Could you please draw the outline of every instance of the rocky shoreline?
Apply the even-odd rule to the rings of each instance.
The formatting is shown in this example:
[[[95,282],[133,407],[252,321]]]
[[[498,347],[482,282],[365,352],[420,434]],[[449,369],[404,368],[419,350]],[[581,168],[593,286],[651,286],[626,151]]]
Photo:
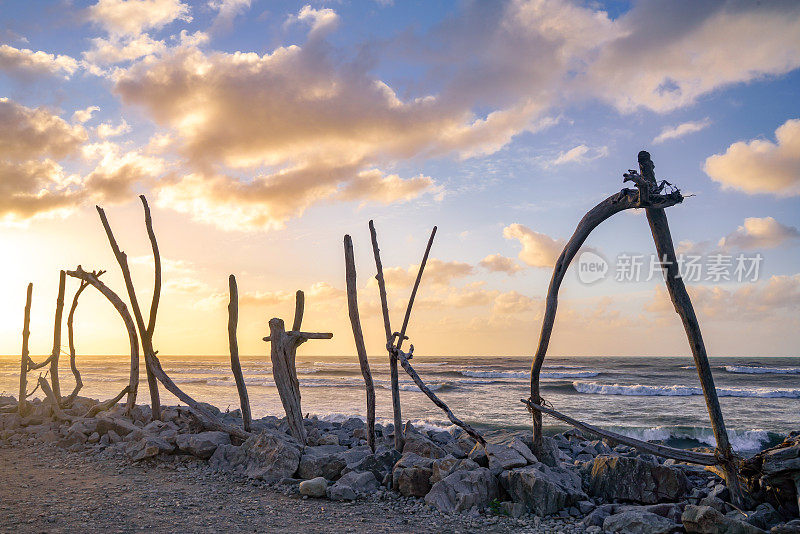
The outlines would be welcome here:
[[[748,510],[737,510],[728,501],[728,491],[719,475],[703,468],[661,459],[609,441],[595,440],[574,430],[545,439],[545,451],[536,457],[529,433],[510,434],[484,448],[457,427],[449,431],[417,429],[407,422],[403,429],[405,444],[402,453],[395,451],[393,425],[376,425],[376,452],[367,445],[365,424],[357,416],[338,423],[309,417],[303,421],[309,440],[304,448],[291,437],[285,420],[269,416],[253,422],[253,435],[242,442],[220,431],[207,431],[186,407],[162,407],[162,421],[151,421],[149,406],[137,406],[127,415],[121,406],[89,418],[81,418],[97,401],[79,397],[65,414],[73,420],[54,420],[47,405],[33,400],[25,417],[8,412],[1,415],[0,450],[31,450],[47,444],[49,449],[82,458],[91,463],[164,469],[193,476],[199,473],[215,482],[253,487],[274,497],[306,502],[326,502],[330,507],[359,505],[368,523],[387,506],[421,522],[416,528],[402,522],[363,529],[374,531],[486,531],[666,533],[678,532],[727,533],[800,532],[796,490],[792,493],[792,483],[800,484],[800,435],[792,433],[783,444],[749,461],[751,502]],[[239,411],[224,413],[209,405],[204,406],[227,424],[241,426]],[[1,397],[0,410],[10,412],[16,402],[12,397]],[[357,517],[350,530],[360,530]]]

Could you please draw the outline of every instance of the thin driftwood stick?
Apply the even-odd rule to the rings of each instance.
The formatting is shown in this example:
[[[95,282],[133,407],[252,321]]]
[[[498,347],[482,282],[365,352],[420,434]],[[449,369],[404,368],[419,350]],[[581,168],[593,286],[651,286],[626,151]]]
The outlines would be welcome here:
[[[93,417],[99,413],[110,409],[118,403],[124,395],[125,396],[128,392],[130,386],[127,386],[114,397],[103,402],[97,404],[90,409],[83,417],[88,418]]]
[[[24,311],[24,317],[22,335],[21,363],[20,374],[20,381],[18,407],[18,412],[21,417],[25,415],[27,404],[27,377],[29,362],[29,344],[30,328],[29,330],[33,284],[29,283],[27,287],[26,305]]]
[[[237,335],[238,315],[238,290],[235,277],[232,273],[229,277],[229,285],[230,299],[228,307],[228,333],[232,372],[234,376],[240,401],[243,423],[243,428],[245,432],[251,432],[252,420],[249,399],[239,359]]]
[[[145,354],[146,371],[148,382],[148,386],[150,394],[154,420],[160,420],[160,397],[158,389],[158,384],[149,365],[147,365],[148,354],[156,355],[152,343],[160,297],[161,285],[161,263],[160,254],[152,223],[151,213],[145,195],[140,195],[140,199],[143,205],[145,217],[145,225],[151,245],[154,261],[154,287],[149,314],[148,324],[146,330],[147,340],[147,344],[142,343]]]
[[[547,407],[533,403],[528,399],[520,399],[531,410],[547,414],[585,432],[592,433],[601,437],[610,439],[622,444],[635,448],[643,452],[680,461],[689,462],[709,466],[718,464],[719,460],[714,454],[701,453],[650,443],[621,435],[610,431],[604,430],[589,424],[578,421]]]
[[[365,384],[367,408],[367,439],[369,445],[374,454],[375,448],[375,391],[362,331],[359,314],[357,298],[356,272],[352,239],[348,234],[344,236],[344,248],[346,272],[346,282],[349,314],[361,370]]]
[[[39,385],[45,394],[52,408],[53,416],[58,419],[68,421],[74,421],[80,418],[79,417],[71,416],[63,412],[60,406],[59,400],[56,396],[50,385],[44,377],[39,377],[38,382]]]
[[[539,376],[547,351],[557,310],[559,289],[568,267],[580,248],[593,230],[602,222],[623,210],[640,207],[638,190],[624,189],[607,198],[586,213],[577,226],[575,231],[558,258],[555,265],[547,293],[546,304],[538,346],[531,369],[531,400],[536,404],[541,404]],[[532,415],[534,448],[540,452],[542,441],[542,419],[540,411],[534,411]],[[660,197],[653,204],[658,207],[668,207],[681,202],[683,198],[679,195]]]
[[[410,316],[417,291],[420,284],[423,273],[433,242],[437,230],[437,226],[434,226],[428,241],[418,272],[409,300],[401,329],[396,346],[398,350],[401,348],[404,340],[410,318]]]
[[[127,261],[127,256],[118,246],[104,211],[100,206],[96,207],[114,255],[121,269],[129,298],[138,329],[147,368],[152,367],[152,358],[155,354],[146,328],[136,295]],[[160,419],[160,402],[157,384],[151,375],[152,371],[148,371],[148,384],[150,392],[152,416],[154,420]]]
[[[62,407],[70,406],[83,386],[81,375],[76,364],[76,352],[74,344],[74,315],[77,308],[79,298],[85,288],[90,284],[84,280],[81,280],[80,285],[74,296],[68,315],[67,321],[68,339],[70,358],[70,365],[75,381],[75,385],[73,391],[62,402]],[[103,273],[101,271],[98,276]]]
[[[50,378],[52,385],[52,390],[55,398],[60,404],[61,400],[61,395],[58,364],[59,366],[59,358],[61,351],[61,343],[62,321],[64,304],[65,286],[66,275],[64,270],[61,270],[59,276],[59,285],[54,324],[54,329],[53,346],[50,361]]]
[[[296,304],[293,322],[292,331],[300,331],[304,314],[304,292],[301,290],[296,290]]]
[[[301,407],[301,397],[294,362],[294,351],[297,345],[290,339],[285,329],[283,320],[276,318],[269,320],[271,347],[271,357],[273,376],[284,409],[291,434],[302,444],[305,445],[307,436],[303,424],[303,419]]]
[[[85,272],[80,265],[73,271],[67,271],[67,274],[72,277],[77,278],[91,285],[101,293],[111,303],[121,316],[129,337],[131,358],[129,382],[127,389],[128,398],[126,404],[126,411],[130,411],[135,405],[138,390],[139,372],[139,345],[135,326],[126,305],[116,293],[105,285],[98,277],[104,271],[96,272]]]
[[[681,318],[691,348],[717,444],[717,451],[721,459],[721,463],[733,505],[741,508],[744,503],[737,467],[726,429],[698,320],[695,314],[692,303],[680,274],[666,214],[663,209],[647,208],[646,213],[657,252],[662,263],[666,283],[670,297],[676,312]],[[654,166],[647,152],[642,151],[638,156],[642,175],[655,181],[653,170]]]
[[[422,392],[426,394],[433,403],[444,411],[450,421],[461,428],[484,447],[486,446],[486,442],[482,435],[469,425],[457,418],[445,403],[428,388],[410,363],[409,358],[410,353],[405,353],[399,349],[395,349],[398,358],[403,368],[412,379]]]
[[[390,375],[394,425],[395,430],[394,434],[395,450],[402,452],[404,441],[401,430],[402,426],[401,402],[400,401],[398,368],[397,357],[393,351],[389,350]],[[387,347],[392,343],[392,333],[388,308],[386,289],[376,232],[373,221],[369,220],[369,226],[373,250],[377,271],[376,278],[379,290]]]

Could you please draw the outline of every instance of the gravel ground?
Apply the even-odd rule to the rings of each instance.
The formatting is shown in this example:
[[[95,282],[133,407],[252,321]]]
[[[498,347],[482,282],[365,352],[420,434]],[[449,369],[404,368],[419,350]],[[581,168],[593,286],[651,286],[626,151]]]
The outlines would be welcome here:
[[[511,518],[494,516],[443,515],[418,500],[392,496],[384,500],[348,503],[302,498],[286,494],[278,489],[211,472],[204,464],[179,460],[133,464],[122,456],[68,451],[28,439],[16,444],[0,443],[0,531],[17,533],[102,532],[107,533],[146,532],[376,532],[399,533],[525,532],[576,533],[583,531],[572,519]]]

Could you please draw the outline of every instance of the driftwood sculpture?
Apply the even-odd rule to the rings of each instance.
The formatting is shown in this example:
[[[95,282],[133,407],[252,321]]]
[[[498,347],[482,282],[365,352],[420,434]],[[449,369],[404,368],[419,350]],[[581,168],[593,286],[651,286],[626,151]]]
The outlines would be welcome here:
[[[249,399],[239,359],[238,344],[236,331],[238,323],[238,290],[235,277],[232,273],[229,277],[229,285],[230,299],[228,307],[228,327],[229,347],[231,359],[231,367],[235,380],[240,401],[243,423],[243,428],[245,432],[251,432],[252,420]]]
[[[410,363],[413,353],[413,344],[407,354],[401,350],[403,341],[407,339],[406,332],[408,326],[413,305],[422,277],[433,242],[438,227],[434,226],[428,241],[407,306],[401,331],[389,334],[386,347],[391,357],[395,362],[399,361],[406,372],[425,395],[437,406],[443,410],[451,422],[465,431],[482,446],[486,445],[485,439],[473,428],[456,417],[443,401],[428,388]],[[374,226],[370,220],[370,227],[378,272],[376,276],[381,297],[384,322],[387,332],[391,331],[385,285]],[[395,426],[395,437],[401,432],[400,427]],[[397,448],[398,443],[396,438],[395,444]]]
[[[346,282],[349,314],[361,370],[365,382],[367,409],[367,440],[371,450],[375,452],[375,391],[365,346],[359,315],[357,299],[356,273],[352,238],[348,235],[344,235],[344,249],[346,272]]]
[[[667,182],[657,185],[654,172],[655,166],[648,152],[642,151],[638,156],[640,172],[630,171],[624,175],[626,181],[632,181],[638,190],[625,189],[609,197],[590,210],[582,219],[556,262],[547,295],[545,312],[538,346],[531,370],[531,399],[522,399],[533,416],[534,448],[540,451],[542,446],[542,413],[546,413],[579,428],[651,453],[704,465],[721,465],[734,505],[741,506],[743,501],[736,463],[727,435],[699,325],[688,294],[679,273],[672,240],[664,209],[682,202],[684,198],[677,189],[665,194],[661,194]],[[638,441],[579,422],[546,407],[540,393],[539,375],[545,358],[556,314],[558,292],[568,266],[593,229],[614,214],[629,208],[645,208],[652,235],[665,272],[665,280],[676,312],[681,316],[698,372],[717,445],[715,454],[711,457],[661,446],[655,449],[653,445]]]
[[[283,406],[287,416],[287,421],[291,434],[304,446],[307,438],[303,422],[299,384],[296,371],[296,351],[301,344],[310,339],[329,339],[333,338],[333,333],[322,333],[300,332],[304,309],[304,292],[297,290],[296,295],[296,307],[292,330],[286,332],[283,319],[273,318],[269,320],[270,336],[264,337],[264,341],[271,342],[271,357],[273,376]]]
[[[18,409],[19,416],[24,416],[26,412],[28,392],[27,394],[27,377],[29,361],[29,341],[30,331],[29,327],[30,323],[30,316],[32,297],[33,284],[29,283],[27,289],[26,304],[24,310],[24,318],[22,334],[21,364]]]

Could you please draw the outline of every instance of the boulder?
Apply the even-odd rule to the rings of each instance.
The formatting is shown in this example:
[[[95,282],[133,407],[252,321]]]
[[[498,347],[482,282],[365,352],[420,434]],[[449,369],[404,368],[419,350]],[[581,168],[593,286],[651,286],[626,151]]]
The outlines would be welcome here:
[[[775,526],[770,530],[770,534],[796,534],[800,533],[800,519],[794,519],[794,520]]]
[[[95,418],[96,424],[94,431],[98,432],[101,436],[111,430],[120,436],[125,436],[134,431],[141,430],[131,422],[125,419],[119,417],[115,418],[108,416],[102,416]]]
[[[528,460],[518,451],[514,448],[505,445],[487,444],[486,449],[488,460],[488,467],[494,474],[498,474],[502,471],[518,467],[522,467],[528,464]]]
[[[703,506],[687,505],[682,515],[682,523],[687,533],[708,534],[765,534],[766,531],[743,521],[728,517],[708,506]]]
[[[440,481],[435,483],[425,497],[425,502],[443,512],[450,513],[461,512],[475,507],[483,508],[499,496],[497,480],[486,467],[473,470],[463,470],[452,473]]]
[[[754,511],[747,513],[746,522],[763,529],[769,529],[774,525],[780,523],[782,519],[779,513],[775,510],[773,506],[768,503],[763,503],[758,505]]]
[[[306,496],[319,498],[327,496],[327,480],[323,477],[317,477],[312,479],[303,481],[299,483],[299,491],[301,495],[306,495]]]
[[[443,479],[450,474],[451,470],[459,461],[459,460],[452,456],[449,455],[442,458],[434,460],[431,467],[432,469],[431,484],[435,484]]]
[[[679,530],[681,526],[668,519],[656,514],[642,510],[630,510],[621,513],[610,515],[604,519],[603,526],[604,531],[622,534],[670,534]]]
[[[321,476],[329,480],[334,480],[338,479],[347,463],[342,453],[348,449],[338,445],[322,445],[324,446],[306,447],[301,458],[298,469],[298,477],[304,479],[313,479]]]
[[[552,514],[587,498],[586,494],[581,490],[581,480],[579,475],[576,471],[560,467],[550,467],[542,463],[538,463],[530,466],[516,468],[509,471],[504,471],[500,476],[500,481],[503,487],[515,501],[524,503],[530,511],[540,516]]]
[[[682,471],[668,466],[656,465],[634,458],[606,455],[601,455],[594,459],[588,482],[590,493],[607,501],[619,500],[650,504],[659,502],[679,500],[687,492],[688,482],[687,477]]]
[[[345,468],[344,473],[352,471],[359,472],[371,471],[377,480],[383,480],[386,475],[392,472],[394,465],[397,463],[401,456],[399,452],[392,448],[377,449],[375,454],[370,454],[354,464],[350,464]]]
[[[404,453],[400,459],[395,465],[392,472],[392,481],[393,489],[405,496],[423,497],[427,494],[431,487],[430,479],[432,474],[432,469],[433,459],[422,457],[414,453]]]
[[[405,435],[405,443],[403,449],[403,453],[413,453],[423,457],[436,459],[445,457],[447,453],[430,439],[420,433],[407,431]]]
[[[331,500],[354,500],[360,495],[376,491],[379,487],[379,483],[371,472],[366,471],[364,472],[350,472],[344,475],[328,489],[328,495]]]
[[[147,436],[137,441],[129,442],[125,448],[126,454],[134,461],[140,461],[145,459],[154,457],[161,453],[173,453],[174,447],[163,439],[153,436]]]
[[[335,434],[331,433],[325,433],[320,436],[317,440],[317,445],[339,445],[339,436]]]
[[[271,482],[275,482],[285,477],[292,477],[298,469],[301,457],[299,445],[288,435],[273,431],[266,430],[245,440],[240,449],[245,467],[245,474],[250,478],[260,479]]]
[[[196,434],[177,434],[175,437],[175,443],[180,450],[191,454],[202,459],[209,459],[220,445],[226,445],[230,444],[230,437],[227,433],[219,431],[207,431]],[[168,442],[169,442],[168,436],[158,436]]]

